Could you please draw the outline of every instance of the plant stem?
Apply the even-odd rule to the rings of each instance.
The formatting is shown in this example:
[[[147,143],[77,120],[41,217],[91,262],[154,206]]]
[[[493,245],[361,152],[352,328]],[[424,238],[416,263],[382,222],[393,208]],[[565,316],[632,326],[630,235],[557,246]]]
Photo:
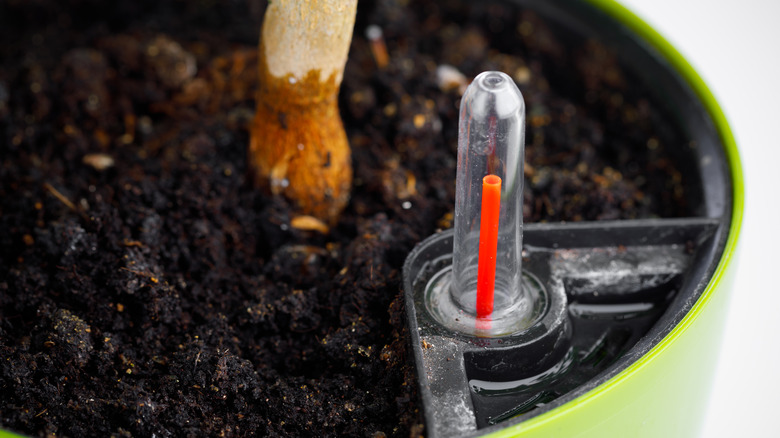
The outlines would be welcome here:
[[[357,4],[357,0],[287,0],[271,2],[265,15],[259,49],[259,67],[260,85],[258,94],[256,115],[252,125],[249,152],[249,162],[255,176],[255,184],[268,189],[275,194],[282,194],[294,202],[299,210],[330,222],[334,222],[348,200],[352,177],[350,149],[337,106],[337,98],[351,39]]]

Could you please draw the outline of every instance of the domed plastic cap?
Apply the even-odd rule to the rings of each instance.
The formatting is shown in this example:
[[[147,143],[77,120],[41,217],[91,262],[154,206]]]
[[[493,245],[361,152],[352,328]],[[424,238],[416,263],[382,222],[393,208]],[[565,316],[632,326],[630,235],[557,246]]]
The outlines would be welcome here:
[[[501,119],[515,117],[519,112],[524,114],[524,100],[519,90],[512,79],[502,72],[490,71],[482,73],[476,77],[464,95],[464,101],[468,100],[470,104],[469,112],[473,118],[484,118],[493,115]]]

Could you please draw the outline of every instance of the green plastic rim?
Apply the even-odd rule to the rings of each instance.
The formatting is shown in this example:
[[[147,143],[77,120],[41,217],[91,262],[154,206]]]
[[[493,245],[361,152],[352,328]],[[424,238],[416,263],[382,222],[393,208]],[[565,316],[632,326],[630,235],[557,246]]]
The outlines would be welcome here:
[[[693,91],[711,118],[723,145],[732,181],[732,206],[731,221],[723,254],[711,279],[702,294],[687,314],[664,338],[647,353],[608,381],[577,398],[545,413],[487,435],[492,438],[508,437],[577,436],[689,436],[700,428],[697,419],[688,417],[688,425],[678,418],[659,418],[655,402],[659,401],[659,390],[651,385],[661,379],[670,379],[663,385],[673,388],[660,396],[667,399],[670,409],[691,410],[691,416],[702,414],[704,406],[692,407],[679,400],[686,400],[681,392],[674,392],[674,380],[688,378],[690,373],[680,372],[666,373],[688,354],[685,350],[698,340],[709,337],[705,350],[716,351],[720,336],[709,336],[708,329],[720,330],[724,319],[732,276],[744,211],[744,183],[741,162],[734,137],[725,115],[712,93],[697,72],[673,46],[647,23],[615,0],[586,0],[591,4],[627,27],[657,51]],[[698,387],[708,391],[711,372],[703,372]],[[691,371],[696,371],[697,364],[687,364]],[[696,395],[693,399],[703,399],[707,393]],[[687,339],[678,343],[684,334]]]

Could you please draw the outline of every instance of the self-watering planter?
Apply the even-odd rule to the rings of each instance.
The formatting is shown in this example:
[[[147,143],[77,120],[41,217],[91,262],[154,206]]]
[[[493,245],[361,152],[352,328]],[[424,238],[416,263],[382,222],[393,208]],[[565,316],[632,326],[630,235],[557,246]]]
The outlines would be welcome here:
[[[0,427],[32,436],[51,433],[78,436],[193,434],[197,435],[344,436],[419,434],[434,437],[489,435],[533,437],[694,436],[705,402],[728,295],[728,282],[741,219],[742,184],[736,148],[716,103],[682,58],[643,23],[611,1],[517,0],[521,8],[493,2],[381,1],[360,10],[339,97],[339,110],[354,151],[352,196],[336,225],[295,211],[289,202],[256,191],[247,178],[247,125],[258,107],[252,97],[258,83],[257,20],[249,2],[117,2],[55,1],[1,3],[0,34],[14,35],[0,50],[0,125],[4,157],[0,165],[0,389]],[[453,118],[467,78],[485,70],[504,70],[513,76],[482,75],[484,92],[467,95],[464,156],[469,163],[456,191]],[[318,159],[294,165],[301,176],[311,178],[317,162],[338,177],[339,156],[296,141],[284,152]],[[269,191],[282,195],[307,184],[286,177],[287,161],[270,164]],[[266,120],[278,125],[278,135],[300,133],[290,112],[278,107]],[[399,276],[405,255],[448,219],[458,191],[456,230],[438,233],[418,245]],[[520,151],[523,121],[528,121],[526,168]],[[540,223],[540,219],[570,221],[643,217],[624,221]],[[527,114],[511,86],[514,79],[526,96]],[[347,200],[316,183],[317,195]],[[522,224],[521,205],[532,220]],[[260,129],[255,139],[274,138]]]
[[[704,408],[727,300],[733,254],[741,221],[742,185],[738,156],[726,122],[709,92],[681,56],[650,28],[614,2],[520,2],[559,26],[569,39],[595,38],[611,48],[639,80],[631,86],[644,89],[651,99],[664,105],[678,126],[693,142],[675,152],[678,169],[692,176],[691,199],[696,216],[684,218],[522,225],[522,149],[524,108],[512,80],[495,72],[478,76],[464,95],[461,111],[454,229],[438,233],[419,244],[407,257],[403,275],[411,337],[428,436],[436,437],[471,436],[492,433],[496,436],[694,436]]]

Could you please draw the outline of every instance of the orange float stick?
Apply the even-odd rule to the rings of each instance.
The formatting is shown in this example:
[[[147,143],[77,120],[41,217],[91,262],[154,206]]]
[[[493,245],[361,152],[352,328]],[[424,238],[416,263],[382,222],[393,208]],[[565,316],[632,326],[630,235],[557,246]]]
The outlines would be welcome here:
[[[486,175],[483,180],[479,243],[478,266],[477,298],[476,309],[478,318],[488,318],[492,314],[494,305],[494,295],[496,271],[496,264],[502,179],[496,175]]]

